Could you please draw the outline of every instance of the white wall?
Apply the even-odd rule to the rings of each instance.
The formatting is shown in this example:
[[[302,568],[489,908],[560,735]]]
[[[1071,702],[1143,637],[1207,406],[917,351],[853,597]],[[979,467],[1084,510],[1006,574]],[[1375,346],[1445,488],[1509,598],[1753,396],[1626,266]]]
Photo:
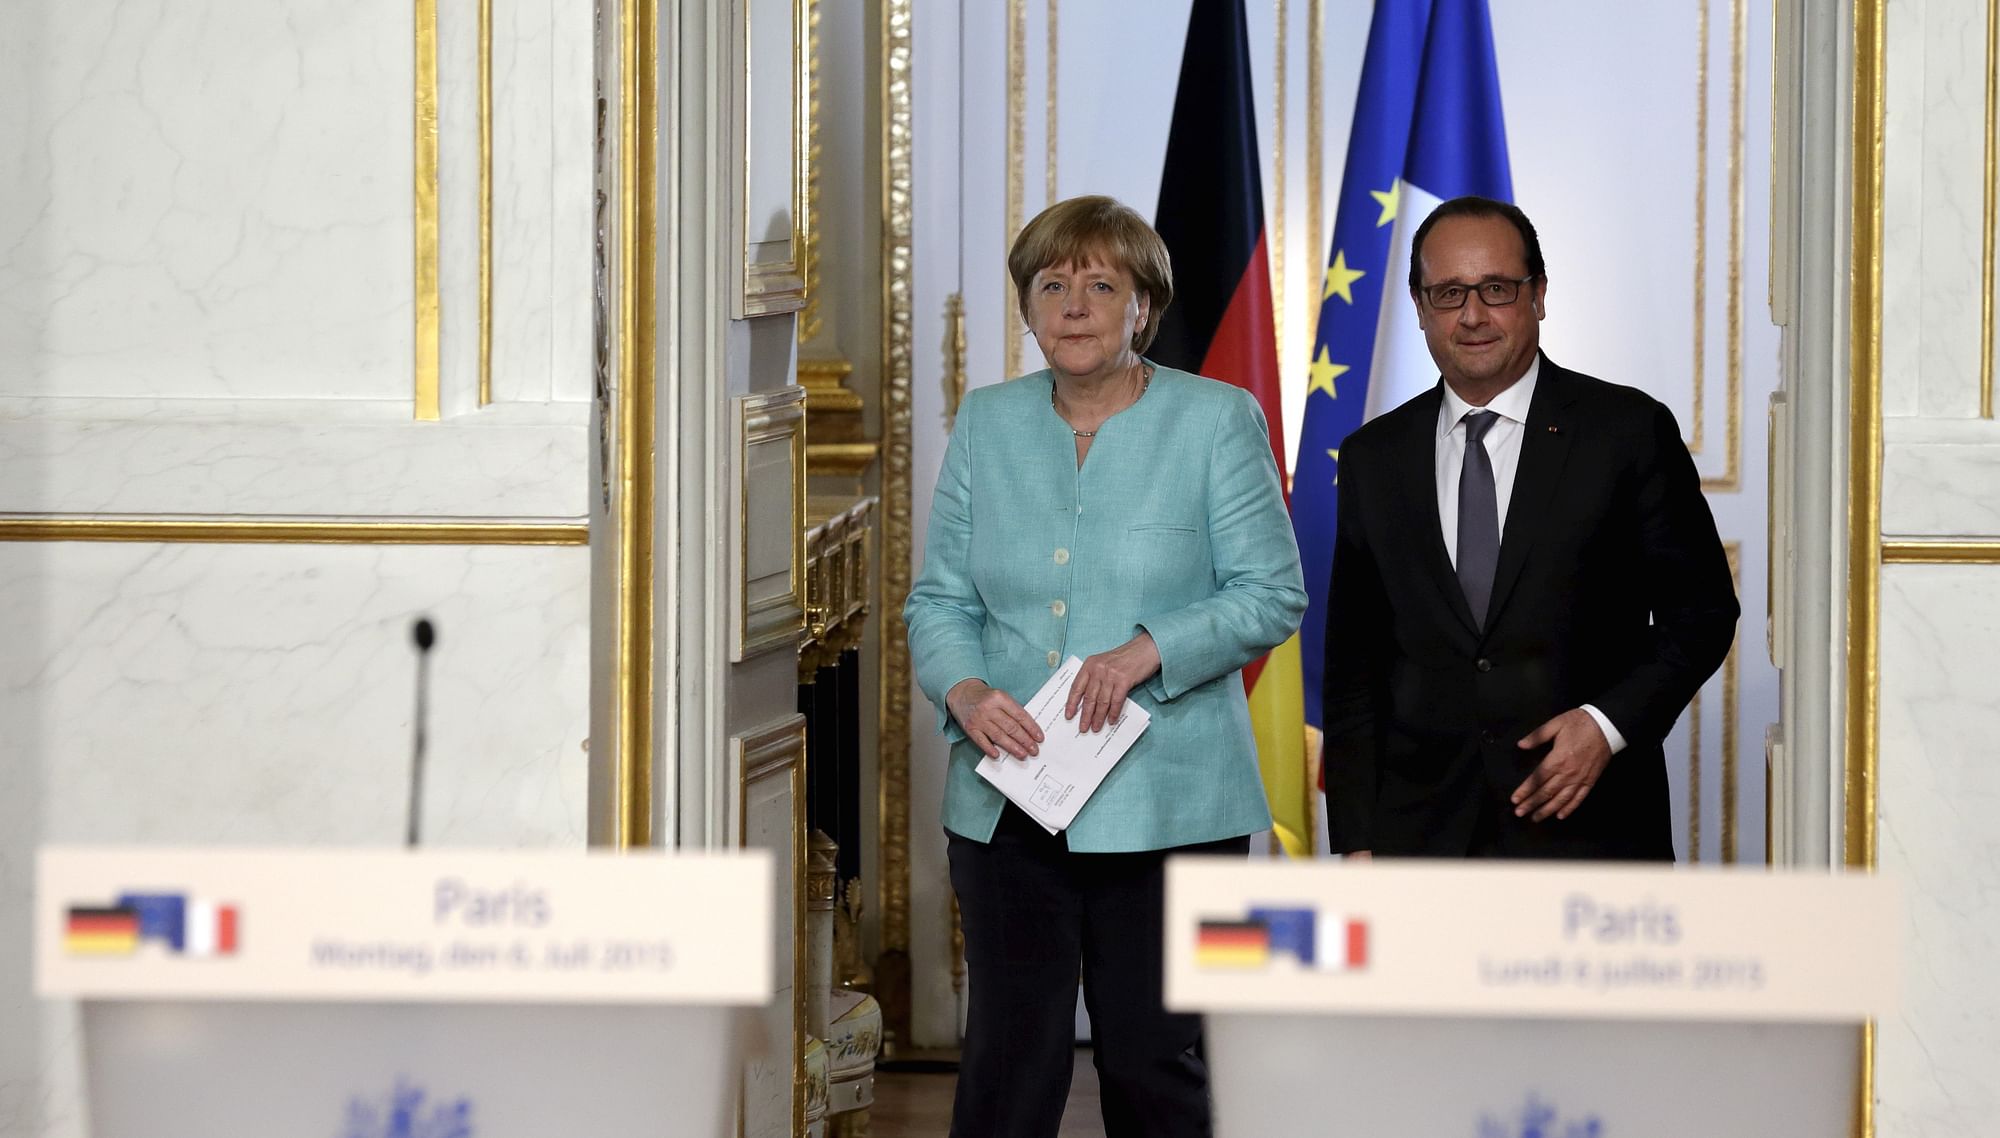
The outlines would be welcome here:
[[[47,516],[213,526],[267,519],[310,523],[581,522],[594,482],[585,460],[590,384],[591,10],[552,2],[500,6],[494,53],[493,406],[478,408],[477,33],[468,6],[442,5],[439,100],[443,422],[413,422],[415,327],[414,39],[411,4],[295,0],[259,5],[27,1],[0,7],[0,204],[0,529]],[[32,999],[25,925],[35,846],[43,842],[392,844],[400,841],[413,727],[415,616],[436,621],[424,835],[435,844],[578,846],[584,836],[589,551],[578,545],[196,544],[151,529],[138,542],[0,541],[0,1025],[0,1136],[85,1134],[71,1009]]]

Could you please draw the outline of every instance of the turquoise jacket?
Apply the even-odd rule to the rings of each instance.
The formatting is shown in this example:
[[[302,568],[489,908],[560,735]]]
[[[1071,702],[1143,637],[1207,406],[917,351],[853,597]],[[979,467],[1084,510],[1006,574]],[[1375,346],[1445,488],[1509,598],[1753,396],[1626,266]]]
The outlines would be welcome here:
[[[1082,658],[1118,647],[1144,628],[1158,645],[1162,670],[1131,696],[1152,714],[1151,726],[1110,774],[1067,831],[1069,848],[1082,853],[1151,850],[1254,833],[1269,826],[1240,669],[1295,633],[1306,604],[1299,559],[1262,413],[1239,387],[1159,367],[1142,399],[1104,424],[1079,470],[1070,429],[1051,407],[1052,375],[1047,370],[967,394],[947,447],[931,511],[924,563],[904,610],[916,679],[939,710],[939,729],[953,742],[942,819],[946,829],[970,839],[990,841],[1005,799],[974,772],[981,755],[945,709],[948,689],[975,676],[1025,703],[1068,655]]]

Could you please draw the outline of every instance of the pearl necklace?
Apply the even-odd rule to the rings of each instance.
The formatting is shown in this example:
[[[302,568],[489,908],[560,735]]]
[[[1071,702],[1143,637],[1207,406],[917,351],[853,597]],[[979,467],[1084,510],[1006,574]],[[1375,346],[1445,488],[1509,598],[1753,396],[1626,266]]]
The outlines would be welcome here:
[[[1150,365],[1142,365],[1142,386],[1139,398],[1143,398],[1150,386],[1153,370]],[[1071,427],[1071,432],[1074,437],[1081,439],[1090,439],[1095,437],[1102,428],[1102,423],[1097,430],[1081,431]],[[1052,379],[1051,394],[1051,406],[1062,419],[1062,414],[1057,406],[1055,385]],[[1134,404],[1138,401],[1135,397]]]

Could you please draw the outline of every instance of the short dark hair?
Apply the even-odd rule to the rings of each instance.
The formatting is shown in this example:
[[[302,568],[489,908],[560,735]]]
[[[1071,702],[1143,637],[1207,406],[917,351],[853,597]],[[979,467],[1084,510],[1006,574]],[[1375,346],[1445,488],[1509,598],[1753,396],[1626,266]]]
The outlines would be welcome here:
[[[1423,288],[1420,261],[1425,242],[1432,228],[1440,221],[1455,217],[1503,218],[1513,225],[1521,237],[1530,275],[1538,280],[1546,276],[1542,252],[1534,226],[1523,212],[1511,203],[1474,195],[1466,195],[1447,200],[1434,209],[1419,226],[1412,240],[1409,271],[1409,288],[1416,290]]]

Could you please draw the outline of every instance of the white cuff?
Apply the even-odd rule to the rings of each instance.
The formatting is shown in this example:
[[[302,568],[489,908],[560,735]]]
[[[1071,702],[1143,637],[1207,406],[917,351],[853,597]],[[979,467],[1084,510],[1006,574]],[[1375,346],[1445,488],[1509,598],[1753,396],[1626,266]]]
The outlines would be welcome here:
[[[1624,737],[1604,714],[1593,705],[1583,704],[1580,709],[1590,715],[1602,732],[1610,747],[1610,752],[1614,755],[1625,749],[1627,743]]]

